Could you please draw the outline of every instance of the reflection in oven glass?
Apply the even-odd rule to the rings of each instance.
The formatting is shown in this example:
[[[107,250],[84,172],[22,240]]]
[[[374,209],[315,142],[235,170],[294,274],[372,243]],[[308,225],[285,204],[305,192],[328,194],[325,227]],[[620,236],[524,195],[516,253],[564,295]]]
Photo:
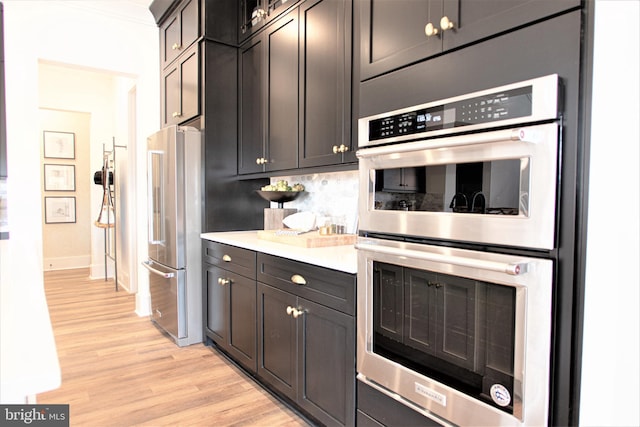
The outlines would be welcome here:
[[[513,406],[511,401],[504,406],[496,404],[491,397],[491,387],[499,385],[513,397],[514,387],[515,316],[516,302],[515,288],[461,277],[385,263],[375,261],[373,270],[374,332],[373,352],[512,414]]]
[[[528,214],[528,159],[502,159],[493,161],[379,169],[375,171],[374,210],[403,210],[429,212],[445,212],[471,214],[510,215]]]

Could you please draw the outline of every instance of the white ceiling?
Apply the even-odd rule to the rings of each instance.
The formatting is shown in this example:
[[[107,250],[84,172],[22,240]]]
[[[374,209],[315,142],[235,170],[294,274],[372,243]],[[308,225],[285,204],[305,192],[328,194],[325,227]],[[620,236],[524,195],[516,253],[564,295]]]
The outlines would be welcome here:
[[[107,15],[113,18],[121,19],[134,22],[156,25],[148,8],[153,0],[66,0],[59,2],[65,6],[83,10],[101,15]]]

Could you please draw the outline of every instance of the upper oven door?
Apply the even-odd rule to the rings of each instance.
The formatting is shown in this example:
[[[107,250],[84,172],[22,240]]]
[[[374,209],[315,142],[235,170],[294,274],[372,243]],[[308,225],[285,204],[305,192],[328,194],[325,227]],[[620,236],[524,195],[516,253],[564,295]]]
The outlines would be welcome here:
[[[359,201],[360,229],[366,231],[457,241],[552,250],[555,246],[556,196],[558,169],[559,124],[553,123],[533,126],[438,138],[358,150],[360,193]]]

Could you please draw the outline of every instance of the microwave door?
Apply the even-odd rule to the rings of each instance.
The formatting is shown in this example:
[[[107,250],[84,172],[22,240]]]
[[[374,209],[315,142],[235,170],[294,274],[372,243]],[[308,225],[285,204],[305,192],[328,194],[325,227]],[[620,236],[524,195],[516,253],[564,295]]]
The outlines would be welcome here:
[[[156,133],[148,139],[147,178],[148,184],[148,227],[148,243],[149,257],[154,260],[167,266],[180,269],[184,267],[184,260],[179,247],[181,241],[180,208],[178,193],[179,183],[179,163],[176,137],[176,133],[168,129]]]

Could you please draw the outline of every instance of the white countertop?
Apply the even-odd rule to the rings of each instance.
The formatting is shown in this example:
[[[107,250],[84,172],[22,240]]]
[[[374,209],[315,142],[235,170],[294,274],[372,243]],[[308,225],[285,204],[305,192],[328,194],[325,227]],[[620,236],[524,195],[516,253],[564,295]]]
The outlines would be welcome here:
[[[357,273],[357,259],[356,250],[353,245],[347,245],[313,248],[307,248],[268,241],[258,238],[257,231],[232,231],[230,232],[213,232],[200,234],[202,238],[208,240],[239,247],[281,257],[340,271],[353,274]]]

